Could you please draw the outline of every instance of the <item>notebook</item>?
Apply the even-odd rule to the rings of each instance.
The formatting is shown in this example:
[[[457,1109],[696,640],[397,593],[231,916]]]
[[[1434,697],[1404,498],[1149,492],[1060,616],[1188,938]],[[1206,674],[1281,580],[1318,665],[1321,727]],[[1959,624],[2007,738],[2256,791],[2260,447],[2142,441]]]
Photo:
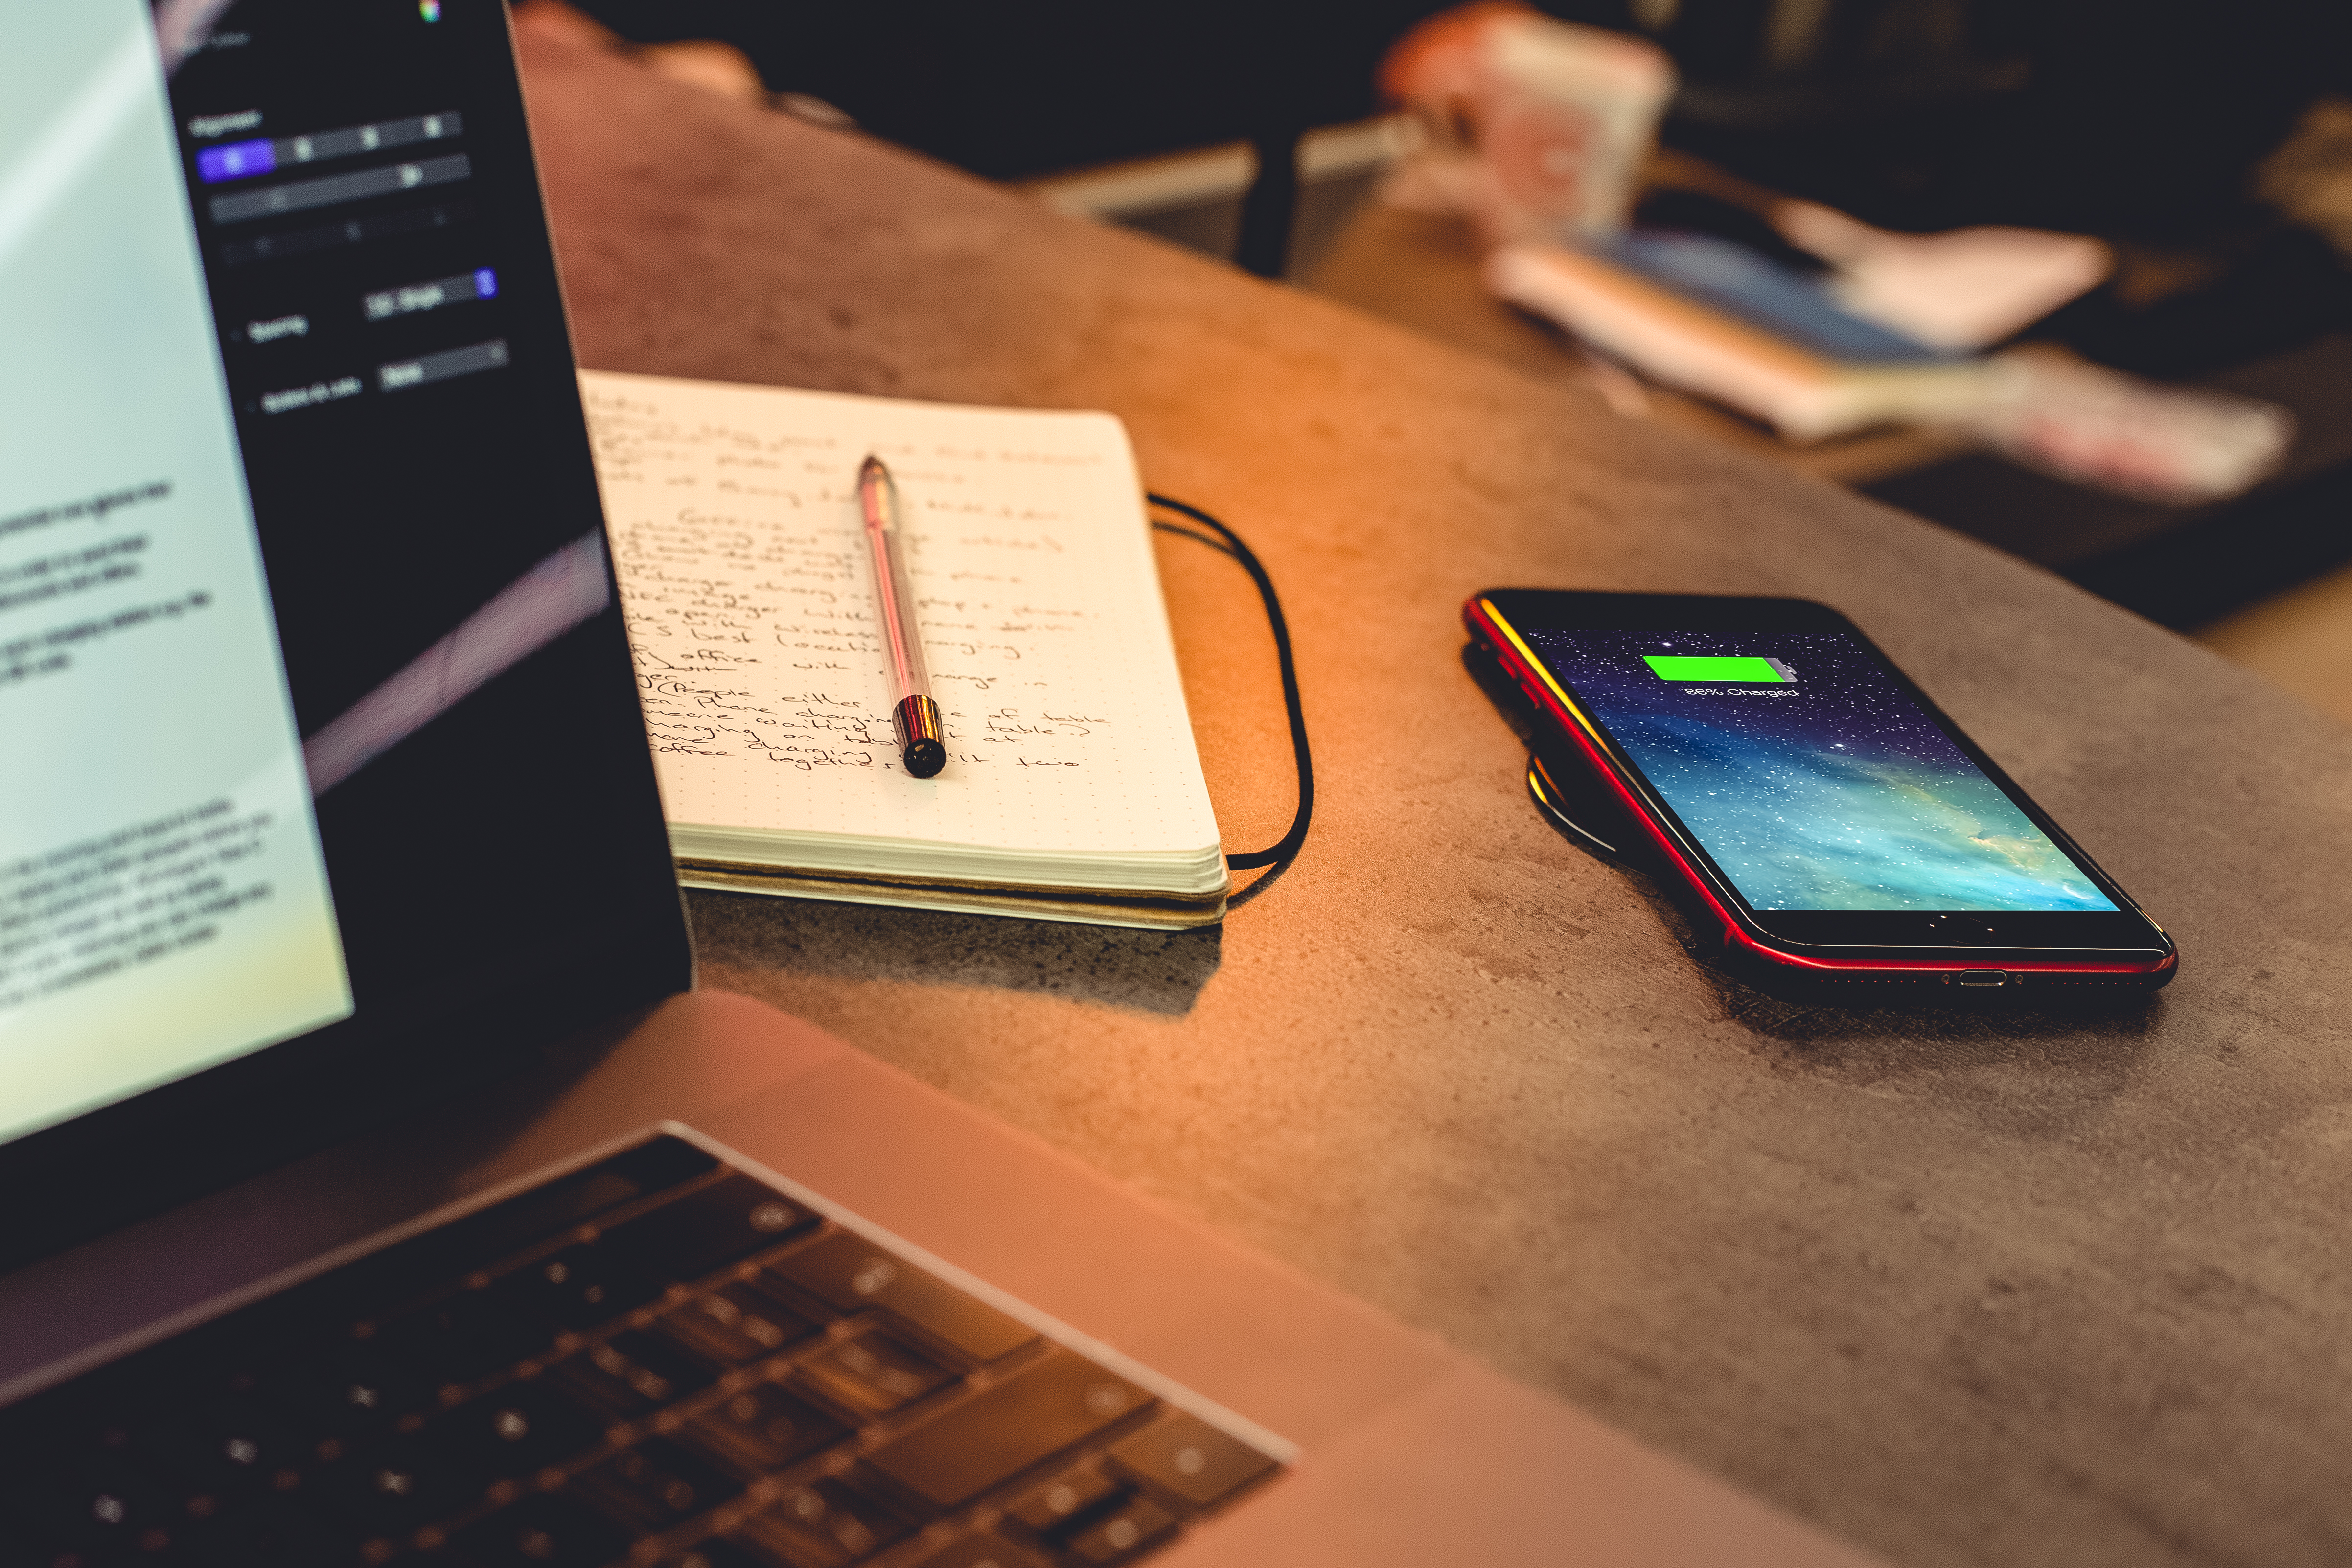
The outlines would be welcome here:
[[[1145,927],[1184,928],[1221,919],[1228,881],[1159,586],[1139,481],[1123,427],[1110,414],[975,407],[604,373],[583,373],[583,391],[672,844],[687,885]],[[857,510],[856,471],[868,451],[890,464],[905,511],[917,615],[949,741],[949,765],[928,781],[902,770],[889,716],[892,702]]]
[[[1885,423],[1958,418],[1985,408],[2001,389],[2000,374],[1985,360],[1953,357],[1841,310],[1819,280],[1791,273],[1733,243],[1698,235],[1636,231],[1601,254],[1554,245],[1519,244],[1497,247],[1486,263],[1487,287],[1507,301],[1544,317],[1656,381],[1703,395],[1765,422],[1791,441],[1811,441]]]

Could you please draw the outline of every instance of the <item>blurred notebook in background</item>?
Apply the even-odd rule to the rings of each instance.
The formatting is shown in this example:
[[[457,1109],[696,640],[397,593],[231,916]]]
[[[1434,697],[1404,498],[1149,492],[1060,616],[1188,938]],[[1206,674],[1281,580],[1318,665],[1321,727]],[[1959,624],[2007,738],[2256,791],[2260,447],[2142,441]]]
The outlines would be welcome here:
[[[1803,444],[1884,425],[1912,424],[1954,429],[2018,462],[2071,481],[2175,505],[2198,505],[2241,492],[2275,469],[2293,437],[2293,419],[2277,406],[2212,389],[2165,386],[2102,368],[2041,344],[1983,353],[2099,280],[2109,266],[2105,247],[2075,237],[2003,229],[1966,229],[1937,236],[1890,235],[1810,204],[1785,202],[1743,238],[1672,227],[1638,226],[1580,245],[1522,241],[1489,251],[1484,276],[1497,297],[1549,320],[1649,380],[1702,396],[1767,425],[1789,441]]]
[[[1538,244],[1506,245],[1491,252],[1486,268],[1489,285],[1501,298],[1557,322],[1591,346],[1660,382],[1708,397],[1767,423],[1790,440],[1809,441],[1887,422],[1937,422],[1964,416],[1990,395],[1989,362],[1954,355],[1843,310],[1818,279],[1727,239],[1686,231],[1634,229],[1588,247]]]
[[[1135,465],[1122,426],[1109,414],[976,407],[586,372],[582,383],[635,658],[681,881],[693,886],[1157,928],[1209,924],[1223,917],[1227,876],[1179,676]],[[868,451],[890,464],[905,507],[918,617],[950,753],[940,776],[917,780],[900,767],[886,668],[856,501],[856,469]]]

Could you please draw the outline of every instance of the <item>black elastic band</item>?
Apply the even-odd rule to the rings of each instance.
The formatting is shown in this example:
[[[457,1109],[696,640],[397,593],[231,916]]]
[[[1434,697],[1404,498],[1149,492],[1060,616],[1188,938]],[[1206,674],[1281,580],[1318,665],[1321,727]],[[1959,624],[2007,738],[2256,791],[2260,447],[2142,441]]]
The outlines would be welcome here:
[[[1288,631],[1276,592],[1263,565],[1234,531],[1210,514],[1185,503],[1153,492],[1146,497],[1152,505],[1173,511],[1215,531],[1223,542],[1177,525],[1155,521],[1154,529],[1187,537],[1228,553],[1250,574],[1261,593],[1276,647],[1297,770],[1297,808],[1288,831],[1274,846],[1260,851],[1226,857],[1229,868],[1238,869],[1284,866],[1297,855],[1309,831],[1314,795],[1312,761]],[[1241,897],[1245,898],[1271,880],[1271,877],[1261,879]]]

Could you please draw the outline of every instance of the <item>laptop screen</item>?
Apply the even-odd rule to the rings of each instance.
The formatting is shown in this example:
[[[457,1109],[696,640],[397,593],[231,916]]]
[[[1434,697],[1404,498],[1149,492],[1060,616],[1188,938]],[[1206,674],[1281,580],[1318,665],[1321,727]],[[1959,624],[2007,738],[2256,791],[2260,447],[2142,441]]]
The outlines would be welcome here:
[[[682,924],[603,538],[596,489],[501,5],[476,0],[79,0],[15,17],[0,81],[0,1154],[48,1147],[112,1107],[116,1131],[204,1113],[217,1142],[224,1109],[269,1081],[264,1060],[334,1062],[314,1089],[349,1091],[355,1066],[397,1052],[446,1059],[496,1000],[504,1039],[673,991],[687,979]]]

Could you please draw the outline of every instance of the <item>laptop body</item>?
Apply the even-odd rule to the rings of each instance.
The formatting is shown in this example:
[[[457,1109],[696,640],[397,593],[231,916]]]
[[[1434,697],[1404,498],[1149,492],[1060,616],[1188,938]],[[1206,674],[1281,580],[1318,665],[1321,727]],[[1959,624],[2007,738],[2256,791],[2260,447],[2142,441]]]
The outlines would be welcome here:
[[[0,1182],[15,1196],[0,1243],[0,1420],[186,1332],[666,1139],[750,1176],[1045,1335],[1148,1389],[1170,1409],[1215,1422],[1285,1468],[1138,1552],[1172,1562],[1859,1562],[1816,1533],[1167,1213],[809,1027],[742,999],[688,994],[691,963],[635,701],[502,13],[472,0],[330,6],[120,1],[27,18],[0,123],[0,330],[14,374],[0,521],[0,691],[10,732],[43,738],[0,825],[10,930],[0,984]],[[911,1564],[951,1547],[945,1519],[870,1558]],[[1078,1538],[1013,1535],[1042,1561]]]

